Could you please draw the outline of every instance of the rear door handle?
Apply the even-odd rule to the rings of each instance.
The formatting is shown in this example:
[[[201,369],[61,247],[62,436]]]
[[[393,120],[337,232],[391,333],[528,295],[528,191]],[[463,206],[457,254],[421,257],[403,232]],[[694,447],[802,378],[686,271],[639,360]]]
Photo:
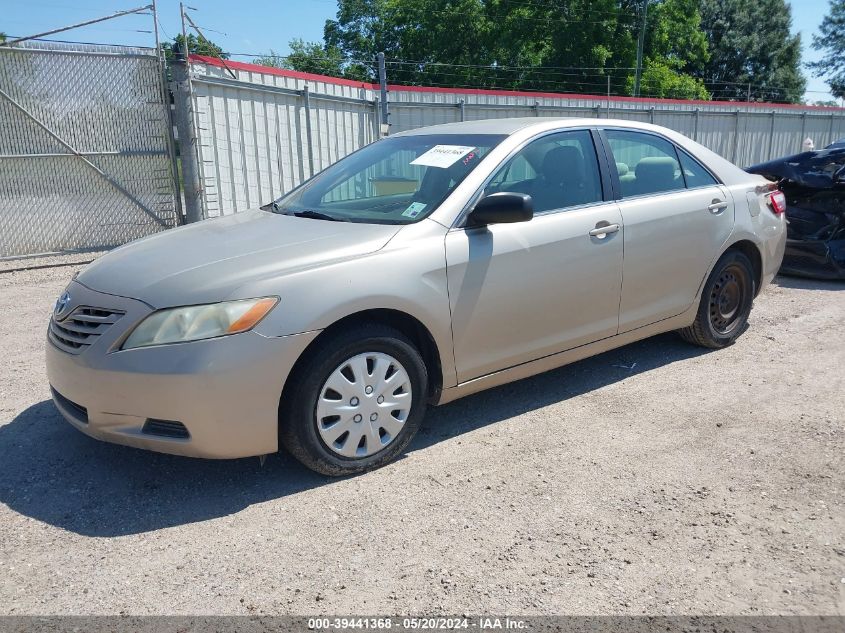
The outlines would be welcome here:
[[[620,228],[620,224],[607,224],[602,226],[598,226],[592,230],[589,231],[589,236],[598,238],[603,239],[606,235],[618,232]]]
[[[718,199],[714,199],[711,204],[707,207],[710,212],[714,214],[718,214],[722,211],[728,207],[728,202],[719,200]]]

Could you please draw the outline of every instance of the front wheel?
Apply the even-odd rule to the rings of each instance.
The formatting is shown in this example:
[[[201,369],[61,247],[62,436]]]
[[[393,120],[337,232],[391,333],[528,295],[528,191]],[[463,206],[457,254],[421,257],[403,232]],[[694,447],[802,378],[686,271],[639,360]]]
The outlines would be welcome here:
[[[401,332],[385,326],[373,325],[356,327],[324,338],[296,370],[288,386],[280,408],[280,440],[287,450],[306,466],[320,473],[335,476],[354,474],[379,467],[393,460],[407,447],[418,429],[425,413],[428,383],[426,368],[419,351]]]
[[[752,264],[744,254],[738,251],[729,251],[722,256],[715,266],[704,287],[696,319],[691,326],[678,330],[682,338],[691,343],[708,348],[717,349],[723,348],[733,343],[746,328],[756,290]]]

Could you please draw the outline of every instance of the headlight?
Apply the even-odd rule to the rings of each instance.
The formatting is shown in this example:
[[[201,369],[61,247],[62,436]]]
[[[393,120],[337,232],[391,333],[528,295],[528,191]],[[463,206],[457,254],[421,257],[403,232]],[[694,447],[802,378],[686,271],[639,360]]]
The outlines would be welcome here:
[[[194,341],[244,332],[252,328],[268,314],[278,301],[276,297],[242,300],[161,310],[150,315],[137,326],[123,344],[122,349],[128,349],[172,343]]]

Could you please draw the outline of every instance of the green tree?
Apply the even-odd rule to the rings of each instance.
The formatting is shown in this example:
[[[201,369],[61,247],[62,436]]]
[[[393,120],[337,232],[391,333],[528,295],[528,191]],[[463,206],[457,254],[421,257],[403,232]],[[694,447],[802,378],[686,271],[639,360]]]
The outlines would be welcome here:
[[[544,10],[533,18],[530,37],[540,38],[544,43],[540,65],[557,69],[536,74],[537,88],[542,89],[548,84],[552,90],[568,92],[601,94],[606,92],[609,76],[611,93],[616,94],[625,93],[627,75],[635,64],[638,21],[635,2],[614,0],[569,0],[561,6],[552,6],[547,2]],[[550,38],[542,40],[547,32]]]
[[[819,35],[814,35],[812,45],[815,50],[824,51],[824,56],[819,61],[808,64],[816,76],[825,79],[829,86],[833,95],[840,98],[845,97],[845,0],[831,0],[829,12],[821,23]]]
[[[387,56],[389,79],[395,83],[520,89],[588,93],[605,93],[608,79],[613,94],[630,92],[631,69],[636,61],[636,44],[642,0],[559,0],[555,2],[496,0],[339,0],[337,19],[327,21],[324,32],[325,45],[334,47],[347,59],[372,60],[380,50]],[[646,48],[649,88],[656,94],[703,97],[708,95],[701,84],[688,76],[689,69],[699,69],[707,58],[706,41],[700,30],[700,17],[693,0],[662,0],[652,7]],[[368,79],[376,80],[374,68],[369,69]]]
[[[373,63],[378,52],[384,52],[387,59],[403,63],[393,63],[388,69],[392,81],[399,83],[418,83],[423,77],[432,83],[462,84],[472,72],[458,65],[489,65],[494,61],[486,53],[489,21],[485,13],[485,4],[492,8],[499,1],[463,0],[339,0],[337,19],[327,21],[324,31],[324,39],[327,47],[335,47],[347,59],[356,60],[367,73],[370,80],[377,80],[377,70]]]
[[[271,50],[269,55],[255,59],[254,63],[261,65],[317,74],[363,80],[369,80],[369,69],[356,62],[347,61],[341,51],[335,46],[328,46],[315,42],[306,42],[301,39],[294,39],[289,44],[291,51],[287,56],[281,56]]]
[[[299,63],[316,64],[316,55],[331,60],[328,72],[349,74],[352,63],[363,79],[376,80],[375,57],[380,50],[386,54],[389,81],[401,84],[483,87],[603,94],[609,81],[612,94],[632,94],[637,44],[644,0],[338,0],[337,17],[325,23],[323,47],[315,44]],[[791,16],[785,0],[648,0],[641,93],[647,96],[687,98],[720,98],[746,98],[748,83],[754,86],[752,97],[796,101],[802,96],[805,81],[799,70],[800,40],[789,35]],[[328,51],[336,51],[344,60],[339,63]]]
[[[192,34],[187,34],[188,53],[224,59],[229,59],[229,54],[223,51],[221,47],[213,42],[201,36],[196,36]],[[162,43],[162,49],[164,50],[166,61],[170,62],[174,56],[181,55],[184,48],[184,37],[180,34],[175,37],[171,42]]]
[[[799,35],[791,36],[791,9],[785,0],[697,0],[702,19],[702,25],[708,41],[710,58],[696,75],[702,79],[717,99],[747,100],[749,93],[752,100],[800,102],[806,86],[806,80],[800,70],[801,43]]]
[[[689,99],[710,99],[711,95],[700,78],[693,75],[701,73],[710,58],[707,40],[701,28],[701,15],[694,0],[665,0],[649,6],[644,46],[644,57],[640,91],[641,96],[651,97]],[[631,73],[626,82],[627,91],[632,94],[635,81],[635,73]]]
[[[702,29],[702,15],[698,8],[696,0],[664,0],[649,7],[645,46],[645,54],[665,61],[671,66],[687,72],[699,72],[703,70],[710,58],[707,38]]]
[[[701,80],[684,73],[680,73],[668,63],[652,59],[647,59],[644,65],[641,77],[640,94],[645,97],[709,100],[711,96]],[[626,88],[628,93],[632,95],[634,87],[634,75],[627,79]]]
[[[327,21],[324,32],[325,44],[336,46],[344,56],[352,59],[371,60],[382,50],[388,60],[388,76],[394,83],[481,87],[514,88],[531,90],[603,91],[606,66],[631,66],[634,40],[619,0],[565,0],[561,2],[514,2],[506,0],[340,0],[336,19]],[[615,86],[624,83],[625,74],[624,70],[612,79]],[[370,70],[370,77],[375,80],[375,72]]]
[[[254,58],[252,63],[266,67],[279,68],[287,68],[284,63],[285,57],[278,54],[272,49],[267,55]]]

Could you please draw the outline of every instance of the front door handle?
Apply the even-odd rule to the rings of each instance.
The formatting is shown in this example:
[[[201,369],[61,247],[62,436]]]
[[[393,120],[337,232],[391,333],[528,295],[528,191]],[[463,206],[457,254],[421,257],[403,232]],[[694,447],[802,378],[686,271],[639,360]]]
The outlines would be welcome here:
[[[589,231],[589,236],[598,238],[599,239],[604,239],[606,235],[618,232],[620,228],[620,224],[605,224],[601,226],[598,226],[592,230]]]
[[[718,214],[722,211],[728,207],[728,202],[717,199],[713,199],[712,203],[707,207],[710,212],[714,214]]]

